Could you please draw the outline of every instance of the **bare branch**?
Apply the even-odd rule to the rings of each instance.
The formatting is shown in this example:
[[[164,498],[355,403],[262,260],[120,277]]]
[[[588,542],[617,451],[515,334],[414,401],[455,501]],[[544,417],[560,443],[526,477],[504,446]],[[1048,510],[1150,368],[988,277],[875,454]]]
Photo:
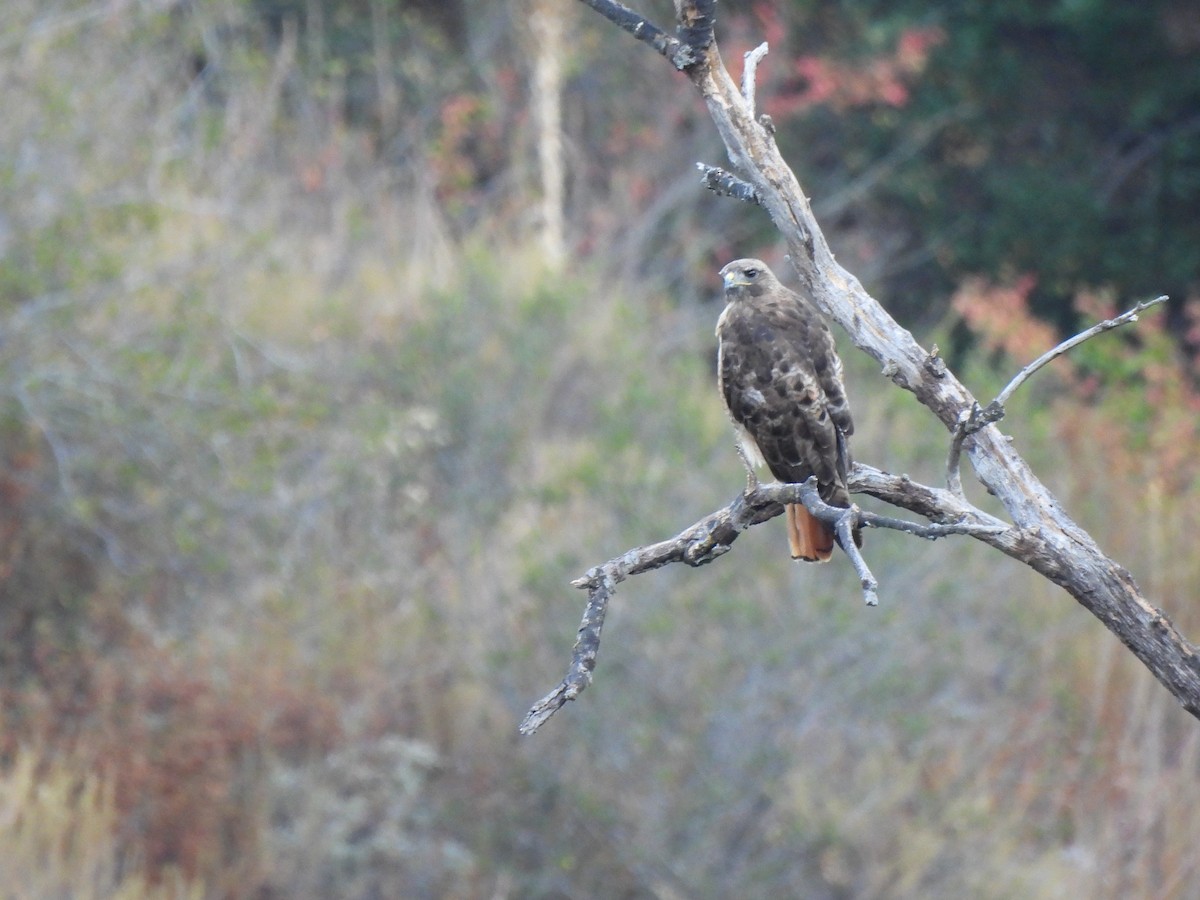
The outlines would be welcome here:
[[[761,202],[754,186],[738,178],[724,169],[697,162],[697,167],[702,173],[702,182],[706,188],[719,195],[757,204]]]
[[[971,407],[960,412],[959,420],[954,430],[947,458],[946,468],[948,488],[960,498],[965,497],[960,474],[960,463],[961,453],[965,439],[988,425],[999,421],[1005,416],[1005,408],[994,400],[985,408],[980,407],[978,403],[972,403]]]
[[[1142,311],[1169,300],[1165,294],[1150,300],[1140,302],[1131,309],[1115,317],[1103,321],[1064,341],[1021,370],[1000,393],[993,402],[1003,407],[1019,387],[1038,370],[1056,358],[1064,354],[1085,341],[1097,335],[1129,323],[1137,322]]]
[[[840,545],[858,574],[867,606],[878,605],[878,585],[853,537],[854,530],[859,527],[867,527],[893,529],[930,540],[954,534],[978,535],[995,535],[1007,530],[1008,526],[1001,524],[982,524],[964,521],[942,524],[922,524],[880,515],[862,510],[856,505],[846,508],[832,506],[820,499],[815,476],[800,485],[767,485],[761,488],[762,493],[773,496],[778,492],[780,499],[786,502],[801,502],[811,514],[833,526]]]
[[[861,512],[855,504],[848,508],[835,507],[824,502],[819,493],[817,480],[814,475],[801,485],[786,485],[790,492],[794,491],[792,502],[799,500],[813,516],[833,526],[839,546],[846,554],[859,577],[865,604],[872,607],[878,605],[878,581],[870,570],[854,538],[854,531],[861,521]]]
[[[601,633],[609,599],[615,591],[616,579],[610,575],[600,574],[596,581],[589,586],[589,596],[572,655],[572,661],[567,674],[559,686],[533,705],[519,727],[520,733],[528,735],[536,731],[559,709],[567,702],[573,700],[591,683],[600,641]]]
[[[1018,388],[1036,372],[1047,364],[1090,338],[1129,323],[1137,322],[1141,312],[1168,299],[1165,294],[1151,300],[1139,302],[1136,306],[1118,316],[1105,320],[1062,342],[1022,369],[997,396],[995,400],[982,408],[976,403],[968,410],[963,410],[954,429],[947,460],[947,484],[950,490],[961,497],[963,493],[960,472],[960,462],[961,452],[965,439],[990,424],[1000,421],[1006,414],[1006,404]]]
[[[864,511],[855,505],[848,509],[827,505],[819,496],[815,478],[803,484],[758,484],[748,488],[725,506],[666,541],[633,549],[590,570],[571,584],[588,590],[588,599],[567,673],[558,686],[535,704],[519,726],[522,734],[532,734],[566,703],[576,698],[592,681],[605,613],[618,584],[629,577],[677,562],[698,568],[725,554],[743,531],[782,514],[785,503],[803,503],[815,516],[834,525],[839,542],[858,574],[867,606],[877,606],[878,585],[853,539],[853,530],[858,526],[898,530],[932,540],[954,534],[990,538],[1010,530],[1008,526],[954,500],[943,499],[935,489],[906,480],[896,481],[877,470],[857,465],[851,475],[851,485],[873,486],[878,490],[910,491],[917,506],[922,504],[946,521],[933,524],[910,522]]]
[[[852,523],[855,518],[856,509],[852,507],[839,517],[835,526],[835,532],[839,545],[847,555],[859,578],[865,605],[873,607],[878,606],[878,581],[867,566],[866,562],[854,540]]]
[[[851,492],[867,494],[894,506],[906,509],[931,520],[935,525],[920,526],[925,529],[944,528],[950,533],[968,534],[994,547],[1001,547],[1013,533],[1011,526],[946,490],[915,482],[907,474],[894,475],[861,463],[855,463],[848,477],[848,486]],[[911,529],[895,524],[888,524],[894,530],[908,531]],[[933,539],[933,535],[913,532],[920,537]],[[870,513],[863,513],[864,517],[875,516]]]
[[[755,114],[756,74],[759,63],[768,53],[768,42],[763,42],[753,50],[744,53],[744,65],[742,77],[742,94],[752,118]]]
[[[707,26],[708,39],[699,44],[694,42],[703,39],[703,25],[698,34],[694,28],[686,41],[673,37],[645,17],[616,0],[581,0],[587,5],[639,40],[648,44],[669,60],[676,69],[682,71],[699,62],[700,52],[711,43],[712,30],[711,17]]]
[[[589,597],[572,655],[572,661],[567,674],[557,687],[533,706],[519,727],[522,734],[532,734],[568,701],[573,700],[591,683],[605,612],[617,585],[631,575],[655,569],[677,561],[692,566],[702,565],[724,554],[741,532],[752,525],[779,515],[783,508],[775,501],[748,490],[734,499],[727,507],[712,514],[669,540],[632,550],[590,570],[571,585],[588,589]]]
[[[714,42],[715,13],[717,0],[677,0],[676,4],[678,23],[678,33],[682,41],[691,48],[699,63],[707,50]]]
[[[946,468],[946,478],[947,488],[961,499],[965,499],[965,493],[962,485],[960,463],[962,446],[966,436],[966,430],[970,421],[980,407],[975,402],[970,409],[965,409],[960,412],[958,423],[954,430],[947,457]]]

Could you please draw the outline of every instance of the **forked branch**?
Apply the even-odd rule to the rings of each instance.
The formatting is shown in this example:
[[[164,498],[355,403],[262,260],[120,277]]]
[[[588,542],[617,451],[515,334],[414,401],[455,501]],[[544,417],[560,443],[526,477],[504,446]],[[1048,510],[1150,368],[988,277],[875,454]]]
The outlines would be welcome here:
[[[848,509],[827,505],[819,496],[814,478],[803,484],[760,484],[746,490],[727,505],[667,540],[629,551],[589,570],[571,585],[588,590],[588,600],[572,654],[569,670],[558,686],[533,706],[519,727],[523,734],[532,734],[567,702],[576,698],[592,681],[606,611],[617,585],[629,577],[677,562],[698,568],[725,554],[743,531],[782,514],[785,503],[802,502],[812,514],[836,527],[840,546],[846,551],[859,576],[866,604],[876,606],[878,585],[851,536],[856,527],[893,529],[931,540],[951,535],[969,535],[985,539],[998,539],[1010,530],[1006,524],[971,508],[946,499],[946,494],[904,478],[896,479],[868,466],[855,465],[849,480],[851,490],[887,491],[896,505],[909,505],[941,521],[920,523],[878,515],[853,506]]]
[[[947,459],[947,482],[949,489],[961,497],[963,492],[960,473],[960,461],[963,441],[988,425],[1000,421],[1006,414],[1006,405],[1018,388],[1035,373],[1049,363],[1089,339],[1112,329],[1138,321],[1140,312],[1169,300],[1165,294],[1152,299],[1140,302],[1122,314],[1100,322],[1059,344],[1023,368],[987,406],[981,407],[976,403],[960,414],[958,423],[954,430]]]

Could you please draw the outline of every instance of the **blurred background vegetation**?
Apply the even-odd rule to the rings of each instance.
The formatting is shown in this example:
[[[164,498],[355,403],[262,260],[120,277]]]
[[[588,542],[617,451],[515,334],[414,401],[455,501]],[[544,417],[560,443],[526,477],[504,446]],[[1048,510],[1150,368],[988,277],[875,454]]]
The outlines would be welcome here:
[[[532,739],[517,740],[516,721],[563,674],[584,598],[566,584],[591,563],[675,532],[730,499],[743,479],[713,381],[716,269],[733,256],[762,255],[784,272],[780,246],[760,211],[704,194],[692,164],[724,156],[685,78],[578,4],[537,0],[218,0],[7,2],[0,33],[0,864],[4,897],[1193,897],[1200,879],[1200,729],[1098,623],[1029,571],[964,540],[925,545],[888,533],[867,540],[885,603],[864,610],[847,567],[790,565],[782,529],[758,528],[714,567],[641,576],[616,598],[594,687]],[[768,39],[759,92],[843,262],[924,341],[938,341],[982,399],[1064,332],[1159,292],[1173,295],[1169,313],[1091,343],[1023,390],[1004,425],[1070,511],[1190,635],[1197,636],[1200,391],[1200,9],[1186,0],[967,3],[730,0],[717,30],[727,62]],[[947,436],[860,356],[845,348],[861,460],[936,482]]]

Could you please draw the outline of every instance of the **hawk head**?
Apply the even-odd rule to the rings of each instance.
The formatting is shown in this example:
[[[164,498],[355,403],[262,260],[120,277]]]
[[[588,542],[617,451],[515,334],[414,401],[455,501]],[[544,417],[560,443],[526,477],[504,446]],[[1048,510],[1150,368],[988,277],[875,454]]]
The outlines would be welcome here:
[[[721,269],[727,299],[731,300],[747,296],[759,296],[779,285],[778,281],[765,263],[758,259],[747,258],[732,261]]]

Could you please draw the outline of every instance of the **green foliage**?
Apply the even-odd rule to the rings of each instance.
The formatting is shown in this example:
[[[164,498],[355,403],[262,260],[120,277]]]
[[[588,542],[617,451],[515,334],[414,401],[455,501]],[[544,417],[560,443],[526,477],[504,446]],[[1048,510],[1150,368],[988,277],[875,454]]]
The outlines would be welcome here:
[[[921,263],[897,269],[879,288],[909,318],[928,316],[930,294],[947,291],[966,274],[982,274],[998,279],[1025,272],[1037,276],[1034,310],[1059,325],[1074,325],[1070,296],[1086,287],[1111,287],[1124,298],[1168,293],[1181,302],[1193,288],[1200,260],[1194,210],[1200,201],[1200,155],[1195,110],[1200,107],[1200,45],[1182,23],[1187,14],[1172,0],[1131,5],[1113,0],[1018,4],[935,4],[917,0],[900,4],[820,4],[824,29],[799,29],[795,39],[808,51],[833,60],[873,52],[878,57],[919,29],[936,29],[939,36],[926,62],[907,79],[908,95],[890,104],[884,95],[841,110],[833,123],[820,107],[786,125],[783,132],[798,146],[829,146],[831,135],[848,149],[809,157],[824,165],[810,177],[817,182],[850,180],[883,160],[896,159],[878,193],[856,214],[880,216],[911,239],[933,244]],[[941,119],[930,140],[918,139],[916,153],[903,153],[904,144]],[[814,5],[802,4],[803,16],[816,18]]]

